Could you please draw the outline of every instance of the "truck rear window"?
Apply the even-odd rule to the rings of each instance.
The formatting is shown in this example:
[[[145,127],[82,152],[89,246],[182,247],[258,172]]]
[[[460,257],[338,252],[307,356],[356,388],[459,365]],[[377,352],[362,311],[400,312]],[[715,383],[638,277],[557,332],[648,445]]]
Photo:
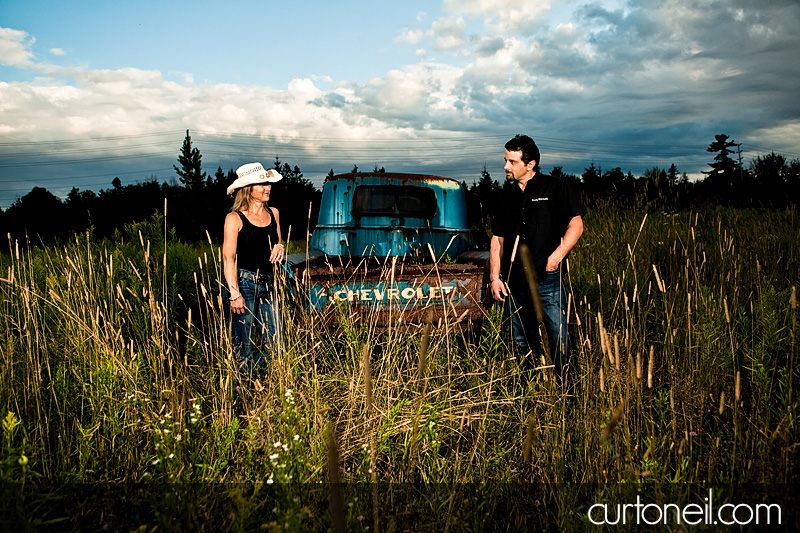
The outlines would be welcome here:
[[[406,217],[430,219],[436,214],[437,204],[435,192],[431,188],[420,187],[384,185],[382,186],[360,186],[355,189],[354,196],[352,214],[357,217],[364,216],[379,216]]]

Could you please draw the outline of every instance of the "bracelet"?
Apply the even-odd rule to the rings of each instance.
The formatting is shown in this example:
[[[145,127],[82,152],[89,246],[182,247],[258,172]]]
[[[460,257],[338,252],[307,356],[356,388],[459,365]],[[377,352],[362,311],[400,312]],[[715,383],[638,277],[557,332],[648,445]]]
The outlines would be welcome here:
[[[278,243],[274,246],[280,246],[285,249],[285,247],[283,243]]]
[[[498,280],[502,281],[503,280],[499,277],[493,277],[495,278],[491,278],[489,281],[490,284]]]
[[[242,296],[240,293],[236,298],[232,298],[229,300],[231,303],[243,297]]]

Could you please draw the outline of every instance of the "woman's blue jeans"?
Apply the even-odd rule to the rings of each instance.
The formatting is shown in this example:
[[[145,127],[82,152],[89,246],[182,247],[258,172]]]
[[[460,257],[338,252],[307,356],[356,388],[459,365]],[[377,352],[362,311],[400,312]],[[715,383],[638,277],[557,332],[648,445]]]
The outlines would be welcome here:
[[[546,272],[545,277],[537,283],[542,306],[544,327],[547,333],[549,347],[555,368],[556,375],[561,382],[565,375],[571,354],[567,325],[567,294],[561,270]],[[538,326],[538,320],[530,289],[525,283],[509,288],[509,295],[506,299],[506,306],[510,315],[513,340],[526,358],[541,354],[542,349]],[[533,363],[526,360],[524,364]]]
[[[223,300],[231,319],[232,344],[241,373],[244,377],[257,378],[265,371],[269,363],[270,350],[279,346],[280,338],[280,317],[274,278],[270,275],[257,276],[253,273],[245,270],[238,270],[238,287],[245,303],[245,313],[241,315],[230,313],[230,292],[226,284],[223,293]]]

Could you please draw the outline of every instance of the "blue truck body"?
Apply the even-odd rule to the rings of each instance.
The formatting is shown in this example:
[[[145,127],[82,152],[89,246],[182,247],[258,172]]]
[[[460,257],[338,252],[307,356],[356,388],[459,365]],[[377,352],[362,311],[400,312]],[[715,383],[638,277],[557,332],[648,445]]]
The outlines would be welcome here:
[[[401,320],[415,323],[432,314],[440,318],[479,323],[485,314],[484,307],[488,252],[476,250],[467,221],[465,190],[456,180],[437,176],[375,172],[343,174],[327,178],[324,185],[318,221],[309,241],[309,249],[306,253],[292,254],[287,259],[295,272],[296,291],[308,311],[330,317],[339,315],[346,308],[350,319],[355,316],[386,325]]]
[[[422,251],[426,252],[429,244],[437,255],[447,254],[453,256],[476,248],[472,240],[467,220],[465,190],[456,180],[436,176],[380,173],[352,173],[332,177],[325,181],[317,225],[311,239],[311,247],[331,256],[402,256]]]

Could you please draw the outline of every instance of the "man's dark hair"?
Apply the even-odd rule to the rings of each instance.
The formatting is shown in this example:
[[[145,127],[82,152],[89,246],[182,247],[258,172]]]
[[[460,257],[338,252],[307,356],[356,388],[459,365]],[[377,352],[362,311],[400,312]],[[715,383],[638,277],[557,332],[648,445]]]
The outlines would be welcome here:
[[[522,155],[521,159],[526,165],[531,161],[536,161],[534,171],[539,171],[540,156],[540,152],[534,140],[528,136],[518,134],[505,144],[505,149],[509,151],[519,151]]]

